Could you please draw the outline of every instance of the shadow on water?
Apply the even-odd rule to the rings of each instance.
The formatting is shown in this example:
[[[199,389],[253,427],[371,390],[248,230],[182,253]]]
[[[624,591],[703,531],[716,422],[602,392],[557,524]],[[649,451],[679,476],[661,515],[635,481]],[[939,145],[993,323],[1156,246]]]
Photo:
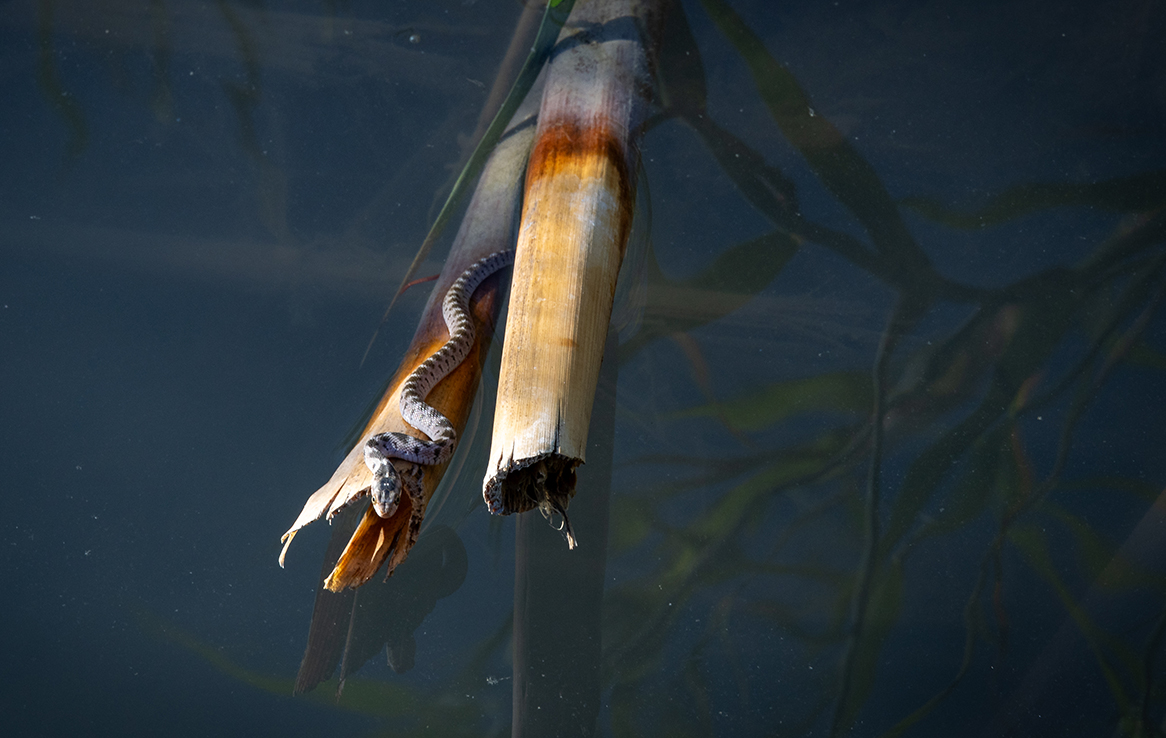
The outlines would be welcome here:
[[[487,520],[477,493],[486,432],[463,452],[463,473],[410,559],[392,579],[336,596],[328,615],[347,624],[303,697],[290,698],[317,576],[306,545],[285,573],[274,567],[278,536],[304,495],[334,467],[344,433],[375,391],[410,330],[410,302],[361,372],[360,354],[450,181],[519,7],[485,2],[406,3],[388,12],[351,2],[281,11],[249,3],[60,3],[11,4],[0,19],[12,69],[2,80],[27,107],[2,113],[8,135],[3,203],[6,487],[23,491],[4,530],[11,596],[7,708],[31,734],[91,726],[125,735],[222,727],[403,735],[506,735],[516,714],[546,709],[570,735],[1163,735],[1166,716],[1165,424],[1166,106],[1161,3],[1131,1],[1120,10],[1025,3],[976,12],[946,2],[827,8],[730,0],[693,0],[674,7],[660,60],[660,110],[643,144],[653,220],[629,322],[607,357],[613,390],[600,392],[598,449],[574,505],[608,498],[592,524],[575,522],[588,557],[583,574],[560,571],[542,521]],[[92,692],[73,714],[50,714],[49,695]],[[544,657],[566,685],[556,693],[532,676]],[[579,668],[552,661],[559,646]],[[169,701],[172,716],[140,706]]]

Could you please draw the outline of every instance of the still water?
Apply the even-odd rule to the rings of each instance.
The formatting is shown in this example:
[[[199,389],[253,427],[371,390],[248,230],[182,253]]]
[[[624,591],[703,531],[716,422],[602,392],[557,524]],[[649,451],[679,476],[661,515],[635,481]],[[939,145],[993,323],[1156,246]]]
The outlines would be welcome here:
[[[615,390],[599,393],[611,426],[593,441],[611,467],[581,478],[579,496],[607,494],[608,532],[575,524],[583,548],[606,535],[604,600],[577,609],[602,625],[603,657],[573,670],[599,679],[598,719],[579,718],[569,697],[548,705],[565,734],[630,735],[1161,735],[1166,714],[1166,322],[1160,309],[1166,283],[1166,4],[1152,0],[1107,3],[771,2],[764,0],[681,2],[704,74],[705,122],[662,119],[644,137],[642,179],[650,189],[650,225],[632,249],[645,263],[625,301]],[[411,336],[426,289],[408,291],[362,362],[367,344],[458,168],[522,6],[513,0],[255,3],[15,0],[0,7],[0,363],[2,642],[0,729],[6,735],[509,735],[512,716],[515,518],[491,519],[479,497],[492,411],[488,398],[460,453],[460,475],[430,515],[429,540],[386,586],[398,671],[379,652],[351,671],[338,702],[335,680],[292,698],[330,531],[323,522],[304,529],[280,570],[279,540],[309,494],[329,477]],[[872,430],[875,366],[882,355],[883,425]],[[526,620],[543,635],[585,627],[581,622]],[[781,106],[799,87],[806,102],[792,114]],[[439,252],[418,273],[438,272]]]

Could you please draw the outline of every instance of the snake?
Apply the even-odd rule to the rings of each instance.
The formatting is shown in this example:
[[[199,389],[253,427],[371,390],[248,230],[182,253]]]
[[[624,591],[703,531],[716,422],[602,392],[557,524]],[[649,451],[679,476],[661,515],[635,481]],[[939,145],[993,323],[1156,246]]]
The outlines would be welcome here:
[[[442,311],[449,336],[447,341],[408,376],[402,385],[399,397],[400,415],[409,425],[425,433],[431,439],[427,441],[410,434],[399,432],[385,432],[370,437],[364,447],[365,464],[374,475],[369,493],[375,510],[380,517],[387,518],[397,509],[402,489],[401,473],[394,465],[394,459],[421,465],[439,465],[449,460],[457,444],[457,431],[447,417],[426,402],[428,392],[465,360],[475,341],[473,321],[468,311],[470,299],[482,281],[514,262],[515,249],[505,249],[493,253],[475,262],[456,279],[443,298]]]

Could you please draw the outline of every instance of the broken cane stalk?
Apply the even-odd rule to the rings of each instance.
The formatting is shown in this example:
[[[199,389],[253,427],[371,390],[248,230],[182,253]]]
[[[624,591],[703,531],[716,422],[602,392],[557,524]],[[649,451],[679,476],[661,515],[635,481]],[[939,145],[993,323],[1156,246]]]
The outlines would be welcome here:
[[[326,514],[331,518],[347,505],[367,497],[373,477],[365,462],[365,444],[370,437],[387,432],[419,433],[402,419],[400,411],[400,389],[409,374],[447,341],[448,334],[442,314],[442,302],[454,281],[471,265],[483,257],[510,248],[521,180],[533,136],[532,125],[516,123],[508,136],[499,142],[481,177],[445,265],[437,281],[413,339],[388,388],[358,440],[329,481],[309,498],[298,518],[283,537],[284,547],[279,559],[282,566],[289,545],[299,529]],[[449,463],[423,467],[394,459],[398,472],[416,485],[419,495],[403,491],[396,509],[386,519],[379,516],[370,504],[330,575],[325,579],[325,588],[335,591],[364,584],[388,560],[388,574],[405,558],[416,540],[428,503]],[[460,436],[468,416],[478,385],[481,364],[492,335],[492,327],[499,311],[501,282],[496,274],[485,280],[475,293],[470,312],[475,328],[475,338],[468,357],[429,392],[426,402],[448,418]],[[521,113],[515,121],[528,119]]]
[[[575,488],[575,468],[584,461],[589,421],[619,272],[632,222],[639,141],[653,88],[649,51],[659,27],[659,2],[626,0],[580,0],[563,30],[550,65],[527,175],[488,469],[483,494],[492,513],[507,514],[538,508],[547,516],[559,515],[569,548],[577,544],[565,512]]]
[[[499,279],[494,274],[481,283],[477,303],[456,308],[456,313],[473,312],[454,321],[472,323],[472,343],[462,356],[446,326],[445,306],[453,285],[478,284],[480,276],[466,281],[470,264],[476,273],[485,259],[500,265],[498,254],[510,248],[522,177],[533,136],[529,123],[534,111],[525,101],[575,0],[551,0],[545,9],[526,60],[462,172],[410,268],[409,275],[429,250],[471,182],[477,181],[475,193],[406,355],[358,441],[328,482],[310,497],[296,521],[283,537],[280,566],[298,529],[328,513],[329,520],[348,504],[370,492],[370,485],[376,482],[377,492],[324,585],[333,592],[366,583],[388,558],[387,576],[404,560],[417,538],[427,505],[450,461],[405,462],[381,448],[379,461],[368,456],[369,440],[389,434],[408,440],[414,432],[402,416],[402,393],[408,391],[414,424],[431,411],[443,416],[449,431],[439,430],[442,445],[455,444],[462,431],[480,378],[481,358],[487,349],[498,310]],[[521,47],[533,29],[531,22],[521,23],[512,46]],[[428,368],[420,383],[410,376],[425,363]],[[430,387],[429,377],[438,377],[427,394],[420,386]],[[510,63],[501,77],[508,78],[514,70]],[[504,88],[506,83],[500,78],[495,87]],[[430,432],[442,426],[426,425]],[[454,366],[453,356],[463,357]]]

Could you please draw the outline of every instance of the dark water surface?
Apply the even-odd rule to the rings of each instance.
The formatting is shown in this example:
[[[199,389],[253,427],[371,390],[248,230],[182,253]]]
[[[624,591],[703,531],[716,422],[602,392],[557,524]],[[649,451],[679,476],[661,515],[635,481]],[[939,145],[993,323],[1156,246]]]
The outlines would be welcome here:
[[[724,157],[679,119],[660,122],[643,141],[644,176],[651,189],[651,254],[662,268],[625,313],[611,448],[613,452],[598,735],[921,735],[1161,735],[1166,714],[1166,317],[1166,4],[1153,0],[1083,3],[684,1],[705,74],[709,120],[745,145]],[[509,735],[516,520],[491,519],[479,498],[492,403],[487,399],[460,477],[432,521],[452,528],[469,564],[465,579],[416,629],[414,668],[395,674],[378,655],[350,679],[338,704],[333,683],[291,698],[329,532],[324,522],[305,529],[279,570],[279,539],[311,492],[329,477],[412,333],[425,290],[410,291],[361,365],[364,349],[450,183],[522,7],[512,0],[256,3],[17,0],[0,6],[0,470],[2,474],[0,730],[4,735]],[[826,145],[782,134],[782,80],[801,86],[814,115],[793,104],[784,123],[833,126],[841,137]],[[889,336],[878,485],[871,485],[873,366]],[[897,211],[911,234],[857,260],[828,247],[852,239],[867,255]],[[761,45],[717,28],[706,9],[732,8]],[[766,175],[768,204],[755,210],[737,188]],[[903,322],[887,333],[895,304]]]

